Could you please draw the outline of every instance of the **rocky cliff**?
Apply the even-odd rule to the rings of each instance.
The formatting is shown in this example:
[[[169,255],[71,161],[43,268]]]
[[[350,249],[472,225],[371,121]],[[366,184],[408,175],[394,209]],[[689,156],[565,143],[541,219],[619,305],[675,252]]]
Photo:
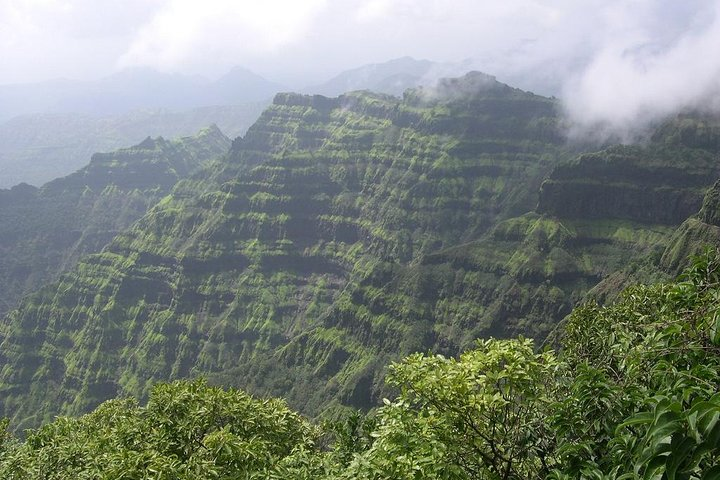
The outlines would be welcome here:
[[[7,190],[0,190],[0,314],[4,314],[15,305],[21,296],[56,278],[62,272],[71,268],[83,254],[97,252],[117,234],[128,227],[171,190],[177,181],[189,175],[205,162],[224,155],[231,143],[215,126],[202,131],[196,136],[170,141],[160,138],[147,140],[136,146],[109,153],[97,153],[92,158],[90,164],[71,175],[50,182],[40,188],[22,184]]]
[[[505,86],[487,75],[477,73],[439,83],[438,88],[408,90],[402,99],[359,91],[334,98],[280,93],[244,138],[234,141],[227,156],[179,182],[167,196],[99,253],[84,257],[76,267],[29,298],[8,315],[2,329],[0,384],[5,395],[0,414],[10,415],[16,425],[32,425],[49,419],[56,413],[79,413],[118,393],[145,397],[154,381],[200,375],[262,394],[281,394],[307,414],[331,414],[335,409],[371,407],[384,394],[382,378],[388,362],[408,353],[430,349],[453,355],[477,337],[523,333],[543,338],[563,316],[595,286],[639,259],[658,259],[678,224],[701,208],[704,192],[717,177],[715,153],[704,144],[662,143],[673,135],[664,134],[645,147],[615,147],[574,159],[559,132],[555,101]],[[663,203],[658,206],[642,198],[638,190]]]

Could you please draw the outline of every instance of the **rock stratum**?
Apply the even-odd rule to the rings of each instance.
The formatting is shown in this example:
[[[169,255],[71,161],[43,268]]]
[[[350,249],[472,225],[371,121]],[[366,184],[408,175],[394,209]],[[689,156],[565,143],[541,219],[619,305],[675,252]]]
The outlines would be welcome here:
[[[386,364],[410,353],[428,350],[455,355],[478,337],[526,334],[543,340],[574,305],[591,295],[610,297],[635,276],[660,278],[700,243],[697,235],[684,243],[679,237],[690,221],[712,227],[718,189],[707,191],[718,177],[717,122],[692,115],[670,120],[646,146],[618,146],[578,156],[561,137],[556,101],[514,89],[478,72],[443,81],[435,88],[410,89],[401,98],[359,91],[334,98],[280,93],[243,138],[236,139],[225,156],[177,182],[169,194],[98,252],[81,258],[76,266],[26,299],[3,321],[0,351],[0,412],[21,428],[47,422],[57,414],[79,414],[118,394],[146,398],[155,381],[203,375],[212,382],[236,386],[258,394],[280,395],[308,415],[330,415],[344,408],[371,408],[385,395],[383,378]]]

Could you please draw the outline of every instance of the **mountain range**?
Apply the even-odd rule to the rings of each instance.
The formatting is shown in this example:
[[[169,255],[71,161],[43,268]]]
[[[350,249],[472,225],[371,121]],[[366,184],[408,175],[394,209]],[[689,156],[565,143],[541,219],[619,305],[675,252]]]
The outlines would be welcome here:
[[[160,137],[153,139],[149,137],[138,145],[113,152],[95,154],[87,166],[68,176],[54,180],[38,188],[23,183],[8,190],[0,190],[0,293],[0,312],[4,315],[21,296],[38,288],[73,266],[82,255],[100,251],[114,236],[128,227],[171,190],[176,183],[198,169],[205,163],[223,155],[231,143],[216,126],[211,126],[194,136],[168,141]]]
[[[38,186],[81,168],[92,153],[112,150],[139,142],[147,136],[163,136],[167,138],[189,135],[213,123],[231,138],[242,135],[270,102],[275,93],[290,89],[237,66],[222,77],[213,81],[200,77],[165,74],[149,69],[130,69],[95,81],[59,80],[45,83],[0,86],[0,188],[8,188],[23,182]],[[434,82],[444,74],[463,73],[468,69],[460,65],[443,64],[406,57],[379,64],[368,65],[342,73],[321,84],[302,91],[334,96],[349,91],[366,89],[400,96],[406,88]]]
[[[140,109],[153,109],[188,110],[194,108],[215,105],[235,105],[264,100],[271,97],[283,87],[245,69],[237,67],[215,81],[196,76],[163,73],[147,68],[128,69],[94,81],[59,80],[30,84],[0,85],[0,120],[5,121],[16,116],[41,113],[46,114],[71,113],[100,116],[121,114]]]
[[[52,281],[16,303],[0,327],[0,412],[20,428],[48,422],[57,414],[80,414],[119,394],[146,398],[156,381],[201,376],[213,383],[241,387],[259,395],[281,395],[306,415],[331,417],[349,409],[372,409],[388,394],[384,378],[388,363],[419,350],[454,356],[480,338],[526,335],[553,343],[555,328],[577,303],[593,298],[606,302],[635,280],[661,280],[677,272],[703,244],[718,242],[717,198],[719,119],[713,116],[688,114],[666,119],[646,145],[613,145],[599,150],[567,144],[557,101],[510,87],[485,74],[474,72],[427,87],[410,88],[401,97],[362,90],[333,97],[280,92],[244,136],[229,143],[218,131],[210,130],[188,144],[149,139],[132,149],[94,158],[87,170],[56,183],[68,185],[58,197],[53,182],[38,190],[25,186],[1,193],[20,200],[3,204],[5,215],[26,218],[37,197],[58,205],[69,194],[69,206],[50,215],[78,217],[78,208],[105,203],[95,192],[127,189],[143,199],[123,225],[103,224],[106,245],[76,255],[73,240],[58,246],[57,258],[71,258],[73,263]],[[28,226],[24,232],[6,231],[6,257],[19,256],[20,238],[44,238],[38,227]],[[93,211],[116,218],[117,210],[83,211],[86,224],[73,227],[80,239],[92,225]],[[132,179],[136,161],[153,168],[123,187],[117,176]],[[22,268],[59,271],[29,255]],[[99,175],[97,187],[86,183],[92,171]]]

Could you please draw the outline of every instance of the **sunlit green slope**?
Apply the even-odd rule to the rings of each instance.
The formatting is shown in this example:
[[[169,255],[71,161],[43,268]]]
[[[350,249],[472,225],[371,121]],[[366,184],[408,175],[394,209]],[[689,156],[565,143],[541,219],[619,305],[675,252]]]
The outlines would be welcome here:
[[[542,339],[594,286],[636,263],[639,270],[659,259],[677,225],[700,209],[705,191],[718,176],[715,152],[704,144],[695,145],[672,132],[700,126],[699,119],[689,119],[690,127],[670,127],[644,147],[615,147],[574,159],[559,132],[555,101],[510,88],[485,75],[475,73],[441,83],[436,89],[409,90],[402,99],[366,92],[350,93],[334,99],[281,93],[244,138],[235,140],[227,156],[177,184],[169,195],[98,254],[83,258],[77,267],[24,301],[4,322],[0,349],[2,411],[19,427],[50,420],[55,413],[83,413],[106,399],[125,393],[145,398],[156,381],[207,374],[211,381],[287,397],[292,406],[312,415],[375,405],[385,393],[385,365],[412,352],[429,350],[455,354],[480,336],[506,336],[522,332]],[[648,210],[642,192],[653,199],[670,197],[673,201]],[[639,194],[635,179],[643,179]],[[653,267],[652,276],[664,275]]]

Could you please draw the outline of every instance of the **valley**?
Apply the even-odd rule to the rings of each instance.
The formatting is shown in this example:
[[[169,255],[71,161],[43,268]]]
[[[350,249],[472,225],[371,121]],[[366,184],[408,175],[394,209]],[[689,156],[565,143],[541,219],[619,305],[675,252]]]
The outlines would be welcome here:
[[[87,203],[110,202],[114,208],[100,213],[125,222],[121,225],[104,225],[101,233],[108,245],[61,250],[46,271],[70,258],[76,265],[25,299],[7,315],[3,328],[0,379],[4,394],[2,413],[23,428],[47,422],[58,414],[80,415],[117,394],[145,399],[157,381],[205,376],[213,383],[242,388],[256,394],[286,397],[291,406],[311,416],[334,417],[352,409],[370,409],[390,394],[384,381],[387,364],[415,352],[431,351],[454,356],[481,338],[529,335],[541,343],[574,307],[589,298],[612,299],[629,283],[669,279],[706,241],[714,244],[710,188],[718,177],[718,120],[690,115],[668,120],[646,146],[611,146],[589,154],[578,151],[562,138],[556,101],[511,88],[482,73],[473,74],[406,91],[402,98],[360,91],[335,98],[279,93],[244,137],[234,140],[227,153],[220,152],[227,143],[218,132],[200,133],[196,167],[173,165],[169,180],[143,186],[150,193],[129,216],[117,215],[124,210],[120,186],[87,188],[107,193]],[[148,140],[127,153],[164,152],[166,140]],[[15,195],[49,195],[53,182],[39,191],[16,189]],[[137,198],[145,195],[131,182],[126,188]],[[91,169],[64,180],[91,176]],[[142,180],[156,176],[139,170]],[[103,165],[99,156],[88,168]]]

